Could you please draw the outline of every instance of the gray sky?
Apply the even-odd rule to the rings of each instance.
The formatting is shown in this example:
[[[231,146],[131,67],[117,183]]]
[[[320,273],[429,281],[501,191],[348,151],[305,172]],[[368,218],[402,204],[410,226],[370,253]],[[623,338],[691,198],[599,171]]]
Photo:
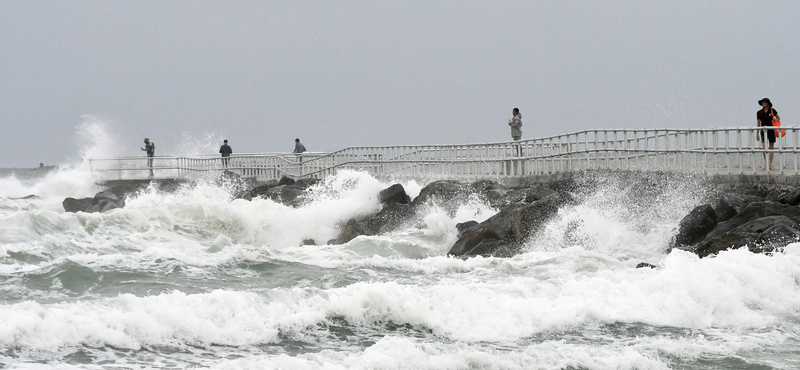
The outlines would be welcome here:
[[[104,118],[125,154],[138,154],[142,138],[148,136],[158,144],[158,154],[172,154],[212,134],[229,139],[235,152],[290,151],[296,136],[312,151],[336,150],[345,146],[426,143],[461,143],[509,140],[510,109],[516,106],[522,109],[525,139],[591,128],[634,127],[697,127],[754,125],[758,99],[770,96],[785,125],[800,124],[800,0],[436,1],[5,1],[0,2],[0,127],[6,138],[0,167],[31,167],[40,162],[61,164],[78,155],[76,129],[87,115]]]

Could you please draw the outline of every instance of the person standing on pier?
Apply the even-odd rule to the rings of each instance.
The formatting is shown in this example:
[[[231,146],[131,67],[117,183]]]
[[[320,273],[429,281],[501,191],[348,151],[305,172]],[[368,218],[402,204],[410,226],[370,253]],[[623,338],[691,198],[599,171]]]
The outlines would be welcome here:
[[[298,154],[298,162],[302,162],[302,158],[301,157],[302,155],[306,150],[305,146],[301,143],[299,138],[295,138],[295,147],[292,153],[297,154]]]
[[[513,108],[512,113],[513,115],[511,119],[510,118],[508,124],[511,128],[511,135],[513,140],[517,141],[521,140],[522,133],[521,129],[522,125],[521,114],[518,108]],[[518,155],[521,156],[521,147],[517,146]]]
[[[219,153],[221,154],[224,167],[227,168],[229,164],[229,157],[230,157],[232,153],[232,148],[228,145],[228,141],[229,140],[225,139],[223,144],[220,148]]]
[[[145,138],[144,141],[145,147],[140,149],[143,151],[147,151],[146,152],[148,159],[148,167],[150,168],[150,172],[149,177],[152,178],[154,177],[153,166],[153,159],[154,155],[155,147],[154,143],[149,140],[149,138]]]
[[[757,127],[773,126],[773,121],[780,121],[777,111],[773,107],[769,98],[762,98],[758,103],[763,107],[757,113]],[[767,141],[769,142],[769,149],[773,151],[776,140],[776,129],[769,129],[765,130],[758,130],[756,139],[762,141],[762,148],[766,149]],[[764,169],[774,170],[773,163],[774,153],[770,151],[768,162],[766,152],[764,153],[765,163]]]

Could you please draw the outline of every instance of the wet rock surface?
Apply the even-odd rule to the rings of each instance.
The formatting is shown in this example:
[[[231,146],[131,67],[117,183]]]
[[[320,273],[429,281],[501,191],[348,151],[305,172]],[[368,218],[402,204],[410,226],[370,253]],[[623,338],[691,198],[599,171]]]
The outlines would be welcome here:
[[[145,188],[143,185],[117,185],[97,193],[94,197],[77,199],[73,198],[66,198],[62,203],[66,212],[79,212],[90,213],[105,212],[113,209],[125,207],[125,198]]]
[[[709,203],[697,207],[681,221],[672,246],[691,251],[702,257],[709,257],[729,249],[747,248],[754,253],[771,253],[791,243],[800,241],[800,208],[797,204],[800,189],[788,187],[784,188],[757,185],[746,188],[725,189]]]
[[[718,222],[718,217],[716,212],[712,206],[708,204],[704,204],[695,208],[686,216],[680,221],[678,231],[673,243],[673,247],[679,247],[692,245],[702,240],[710,232],[715,228]]]
[[[559,208],[572,200],[571,195],[553,193],[542,199],[529,202],[520,202],[505,206],[495,215],[483,222],[469,225],[462,224],[458,239],[447,254],[455,256],[474,256],[478,255],[489,256],[509,256],[517,253],[531,234],[539,229],[549,220],[557,214]]]

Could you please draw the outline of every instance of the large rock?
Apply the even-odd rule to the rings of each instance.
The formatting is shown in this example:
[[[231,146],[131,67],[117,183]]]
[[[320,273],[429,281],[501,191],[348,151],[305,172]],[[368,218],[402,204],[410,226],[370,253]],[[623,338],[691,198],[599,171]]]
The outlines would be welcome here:
[[[104,200],[100,200],[95,204],[91,207],[90,207],[88,211],[89,213],[94,212],[100,212],[100,213],[112,210],[112,209],[123,208],[124,206],[124,202],[120,201]],[[94,201],[97,201],[96,197]]]
[[[500,247],[502,238],[494,231],[481,225],[477,225],[465,231],[458,240],[451,248],[448,254],[455,256],[463,256],[490,255]]]
[[[717,222],[723,222],[728,220],[734,217],[739,212],[731,203],[728,197],[724,196],[720,196],[712,202],[712,207],[717,218]]]
[[[255,198],[269,198],[269,190],[278,186],[278,180],[270,180],[263,184],[255,187],[247,191],[242,192],[234,196],[234,198],[239,199],[251,200]]]
[[[495,215],[481,223],[461,232],[459,238],[451,248],[448,254],[456,256],[465,256],[486,255],[503,256],[514,255],[532,233],[537,231],[550,219],[557,214],[559,207],[570,198],[564,195],[559,196],[554,194],[542,200],[529,204],[507,206]]]
[[[553,194],[553,195],[515,209],[513,215],[513,228],[516,242],[521,243],[525,241],[532,233],[539,230],[548,221],[558,213],[559,207],[572,198],[565,195],[559,195]]]
[[[469,221],[468,221],[456,224],[456,228],[458,232],[458,237],[460,238],[465,232],[479,224],[477,221],[473,220]]]
[[[706,239],[711,239],[719,237],[734,230],[747,223],[760,218],[771,216],[785,216],[795,222],[800,222],[800,208],[769,201],[765,202],[750,202],[746,207],[735,216],[729,220],[720,224],[711,232],[707,235]]]
[[[320,183],[320,179],[310,178],[304,178],[296,180],[294,184],[304,188],[304,189],[308,189]]]
[[[103,191],[96,194],[93,199],[93,204],[97,204],[103,201],[119,202],[121,200],[120,196],[119,196],[112,191],[112,189],[108,189]]]
[[[368,235],[376,235],[393,231],[400,227],[412,218],[415,214],[415,210],[410,204],[392,203],[388,203],[376,214],[364,219]]]
[[[87,213],[104,212],[118,208],[123,208],[125,205],[125,198],[130,195],[134,194],[142,189],[146,185],[138,184],[133,185],[122,185],[114,186],[97,193],[91,198],[76,199],[72,198],[66,198],[62,203],[66,212],[83,212]]]
[[[673,243],[673,247],[680,247],[693,245],[702,240],[710,232],[715,228],[718,222],[717,215],[711,205],[705,204],[695,208],[686,216],[680,221],[677,234],[674,239]]]
[[[248,191],[236,195],[235,198],[250,200],[257,198],[268,199],[289,206],[299,206],[305,193],[305,187],[298,185],[276,185],[279,183],[272,181],[254,188]]]
[[[362,221],[355,219],[349,219],[338,236],[335,241],[335,244],[344,244],[359,236],[369,234],[366,225]]]
[[[281,185],[270,189],[266,192],[265,197],[288,206],[300,206],[301,197],[305,191],[303,187],[296,185]]]
[[[751,220],[723,233],[716,233],[699,244],[695,252],[700,258],[715,254],[728,249],[737,249],[747,246],[752,252],[768,252],[800,239],[800,224],[788,217],[783,215],[763,217]]]
[[[80,199],[70,198],[66,198],[62,203],[63,206],[66,212],[87,212],[93,206],[94,198],[84,198]]]
[[[278,181],[278,186],[295,185],[296,181],[294,179],[284,176]]]
[[[391,203],[407,204],[410,203],[410,198],[405,191],[404,187],[400,184],[393,184],[379,193],[378,198],[380,202],[385,205]]]
[[[343,244],[358,236],[365,235],[369,236],[376,235],[393,231],[402,226],[412,219],[416,213],[415,209],[412,205],[389,201],[382,208],[377,214],[367,216],[356,219],[350,219],[345,225],[336,240],[335,244]]]
[[[129,196],[135,194],[147,186],[140,184],[135,185],[122,185],[114,186],[101,192],[96,194],[95,197],[96,198],[114,199],[109,194],[113,194],[117,199],[122,201]],[[159,185],[159,189],[163,186]]]
[[[457,196],[466,192],[467,188],[465,185],[459,182],[450,180],[441,180],[430,183],[422,189],[421,188],[420,194],[413,200],[412,205],[417,206],[422,205],[430,201],[437,202],[445,202]]]
[[[790,205],[791,206],[797,206],[800,202],[800,189],[795,189],[795,190],[789,193],[786,197],[786,204]]]
[[[762,202],[764,198],[752,195],[744,194],[738,194],[728,193],[721,196],[738,212],[742,212],[748,206],[752,203]]]

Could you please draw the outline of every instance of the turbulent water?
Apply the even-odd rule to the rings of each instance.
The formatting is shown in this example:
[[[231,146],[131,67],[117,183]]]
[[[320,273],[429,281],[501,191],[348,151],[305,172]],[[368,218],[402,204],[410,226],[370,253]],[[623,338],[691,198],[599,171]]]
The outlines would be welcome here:
[[[0,188],[0,363],[10,368],[57,369],[74,368],[355,369],[800,369],[800,243],[770,257],[740,250],[701,260],[685,251],[666,252],[670,236],[682,216],[703,199],[694,185],[676,182],[644,191],[613,180],[579,197],[578,205],[566,207],[513,258],[449,258],[445,254],[456,239],[456,222],[485,219],[497,212],[477,197],[469,198],[454,211],[433,204],[418,213],[416,220],[388,235],[358,238],[342,246],[299,246],[308,237],[322,243],[336,236],[346,219],[379,210],[376,194],[389,184],[359,172],[343,173],[314,188],[304,207],[292,208],[267,200],[233,200],[226,188],[202,183],[170,194],[151,189],[129,198],[125,207],[101,214],[64,213],[60,204],[64,196],[90,196],[98,190],[83,165],[77,165],[33,179],[2,178]],[[424,182],[404,181],[407,191],[416,196]],[[659,266],[655,269],[635,269],[642,260]],[[10,199],[36,193],[38,199]]]

